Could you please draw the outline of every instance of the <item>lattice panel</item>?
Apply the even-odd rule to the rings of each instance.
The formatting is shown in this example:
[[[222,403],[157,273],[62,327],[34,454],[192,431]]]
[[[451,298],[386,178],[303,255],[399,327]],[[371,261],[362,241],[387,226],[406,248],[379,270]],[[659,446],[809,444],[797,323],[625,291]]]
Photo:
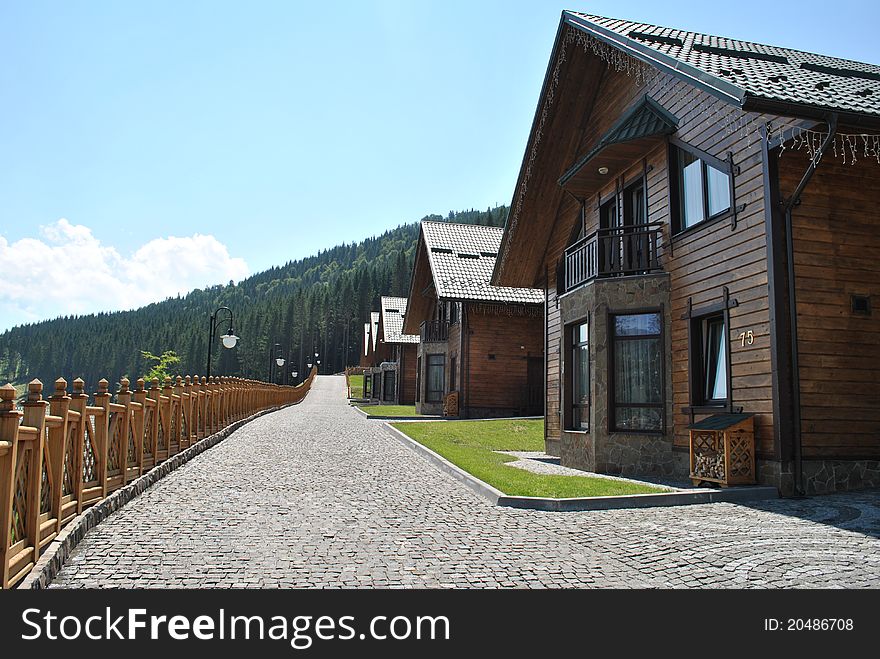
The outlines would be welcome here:
[[[40,513],[47,513],[51,511],[52,491],[52,486],[50,478],[50,467],[48,454],[45,450],[43,456],[41,479],[40,502]]]
[[[753,443],[751,434],[743,431],[735,431],[730,434],[730,460],[729,469],[731,477],[746,477],[752,475],[752,461],[753,463],[752,449]]]
[[[76,435],[79,427],[78,424],[72,424],[69,428],[64,459],[62,478],[62,495],[64,496],[74,493],[74,488],[75,457]]]
[[[94,427],[95,422],[93,417],[88,417],[86,425],[85,441],[83,443],[83,460],[82,464],[83,478],[83,483],[91,483],[97,480],[97,470],[94,443],[94,436],[95,432]]]
[[[158,450],[163,450],[167,448],[166,444],[166,440],[164,430],[164,425],[161,416],[161,414],[157,414],[158,428],[158,439],[157,446]]]
[[[154,408],[148,408],[145,413],[144,435],[143,440],[143,449],[145,456],[152,456],[152,431],[155,412]]]
[[[725,473],[723,439],[720,433],[692,431],[693,455],[693,476],[717,479],[725,480]]]
[[[172,445],[179,445],[179,436],[177,426],[176,414],[172,413],[171,421],[170,426],[170,432],[169,443]]]
[[[188,442],[190,438],[189,433],[189,424],[187,423],[187,419],[185,413],[181,418],[182,432],[181,436]]]
[[[133,466],[137,466],[137,454],[135,437],[134,426],[130,419],[128,437],[128,453],[127,466],[131,467]]]
[[[111,417],[109,432],[110,441],[108,446],[107,461],[107,474],[112,475],[118,473],[121,469],[121,447],[122,419],[120,413],[113,413]]]
[[[32,448],[28,448],[21,451],[18,455],[18,467],[16,475],[13,498],[11,531],[12,535],[11,544],[14,544],[26,537],[26,518],[28,502],[29,468]]]

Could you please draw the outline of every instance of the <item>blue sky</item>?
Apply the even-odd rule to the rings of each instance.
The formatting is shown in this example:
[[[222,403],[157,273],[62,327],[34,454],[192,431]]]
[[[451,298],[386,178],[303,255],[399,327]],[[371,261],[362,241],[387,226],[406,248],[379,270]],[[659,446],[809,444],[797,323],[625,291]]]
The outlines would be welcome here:
[[[837,0],[831,22],[823,21],[820,3],[578,2],[514,1],[362,2],[142,2],[0,1],[0,242],[4,280],[13,268],[16,284],[0,294],[0,328],[55,315],[135,306],[182,290],[238,278],[342,242],[357,240],[429,214],[509,203],[561,11],[567,8],[798,48],[880,64],[875,25],[880,14],[873,3]],[[77,287],[35,303],[34,292],[53,287],[65,291],[64,276],[99,289],[110,277],[106,295],[76,296]]]

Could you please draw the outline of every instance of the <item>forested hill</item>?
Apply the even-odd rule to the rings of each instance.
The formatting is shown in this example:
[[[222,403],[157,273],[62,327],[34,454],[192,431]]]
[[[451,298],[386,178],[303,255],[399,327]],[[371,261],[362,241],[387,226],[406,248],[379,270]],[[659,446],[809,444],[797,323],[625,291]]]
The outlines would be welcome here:
[[[88,391],[94,391],[98,379],[105,377],[113,384],[125,375],[133,380],[147,372],[150,364],[141,357],[141,350],[157,354],[173,349],[181,358],[177,373],[205,374],[209,317],[216,308],[227,305],[234,313],[239,345],[231,350],[215,347],[212,373],[267,379],[270,346],[278,342],[292,365],[302,371],[310,353],[320,352],[321,372],[335,372],[358,362],[364,323],[370,310],[378,310],[380,295],[407,295],[419,224],[413,222],[355,244],[342,244],[312,256],[261,272],[235,284],[213,286],[133,310],[66,317],[16,327],[0,334],[0,382],[23,383],[39,377],[48,396],[53,381],[61,375],[70,382],[78,376],[85,380]],[[434,214],[423,219],[503,226],[508,207],[502,206],[482,211],[450,212],[446,218]]]

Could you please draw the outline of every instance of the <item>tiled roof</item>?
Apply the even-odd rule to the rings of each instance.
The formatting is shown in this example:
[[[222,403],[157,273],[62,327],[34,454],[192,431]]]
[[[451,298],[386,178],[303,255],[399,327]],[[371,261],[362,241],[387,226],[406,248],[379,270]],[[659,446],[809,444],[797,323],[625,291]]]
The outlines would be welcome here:
[[[382,319],[385,343],[418,343],[420,339],[419,335],[413,335],[403,334],[404,316],[406,312],[407,302],[407,298],[384,296],[381,297]]]
[[[567,11],[562,15],[565,22],[652,63],[698,84],[704,83],[730,99],[744,103],[749,97],[822,109],[880,116],[880,66],[784,48],[640,23]]]
[[[378,312],[371,312],[371,327],[372,347],[375,352],[377,344],[378,327],[379,323],[380,313]]]
[[[490,281],[503,233],[503,228],[442,222],[422,221],[422,230],[438,298],[458,300],[477,300],[490,302],[539,304],[544,302],[543,290],[538,289],[491,286]]]

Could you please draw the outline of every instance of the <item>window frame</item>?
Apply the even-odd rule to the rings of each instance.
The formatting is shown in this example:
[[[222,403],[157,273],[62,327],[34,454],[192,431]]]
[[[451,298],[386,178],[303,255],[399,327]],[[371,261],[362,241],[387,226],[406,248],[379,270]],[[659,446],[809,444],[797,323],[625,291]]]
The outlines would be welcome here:
[[[566,431],[588,433],[592,430],[591,418],[593,394],[592,379],[592,361],[590,351],[591,340],[590,342],[591,318],[588,316],[564,325],[565,337],[564,343],[565,355],[565,380],[563,389],[566,393],[565,402],[564,426]],[[587,345],[587,378],[588,400],[586,404],[576,403],[577,379],[576,354],[582,345]],[[586,410],[586,427],[576,427],[575,422],[575,413],[577,409]],[[587,341],[578,343],[574,338],[575,332],[583,325],[587,325]]]
[[[722,160],[674,137],[670,137],[668,150],[669,188],[669,202],[672,234],[674,238],[735,215],[736,204],[734,168],[730,160]],[[683,226],[681,179],[681,171],[678,154],[679,150],[689,153],[701,162],[702,186],[702,198],[704,218],[688,227]],[[709,214],[709,198],[707,165],[727,175],[728,179],[729,198],[730,204],[728,208],[713,215]]]
[[[453,355],[450,357],[449,380],[449,391],[452,392],[457,390],[457,384],[456,380],[457,376],[457,355]]]
[[[666,324],[664,306],[632,309],[609,310],[607,317],[607,330],[606,341],[609,348],[607,352],[607,363],[608,383],[606,391],[607,405],[607,433],[646,435],[665,435],[667,428],[666,344]],[[615,367],[616,341],[620,340],[625,341],[642,340],[655,337],[659,340],[660,360],[660,403],[654,404],[617,403],[615,394],[616,390]],[[660,410],[660,430],[617,428],[616,407],[640,407]],[[657,314],[660,322],[660,330],[658,334],[617,337],[615,327],[615,318],[619,316],[644,315],[647,314]]]
[[[444,392],[446,373],[446,355],[443,353],[431,353],[426,355],[425,394],[425,403],[442,403],[444,398],[445,390]],[[439,379],[441,383],[441,388],[439,391],[439,396],[436,400],[432,398],[432,394],[439,390],[429,388],[431,382],[430,371],[432,366],[431,361],[431,357],[440,357],[443,361],[433,366],[438,367],[443,370]]]
[[[688,325],[689,337],[688,341],[689,353],[688,359],[689,393],[690,410],[718,410],[731,409],[732,401],[731,345],[730,336],[730,316],[728,308],[719,308],[714,305],[702,309],[692,310]],[[709,399],[706,395],[706,387],[707,365],[705,361],[703,348],[705,340],[704,327],[707,321],[720,318],[723,325],[725,338],[726,397],[722,399]]]

